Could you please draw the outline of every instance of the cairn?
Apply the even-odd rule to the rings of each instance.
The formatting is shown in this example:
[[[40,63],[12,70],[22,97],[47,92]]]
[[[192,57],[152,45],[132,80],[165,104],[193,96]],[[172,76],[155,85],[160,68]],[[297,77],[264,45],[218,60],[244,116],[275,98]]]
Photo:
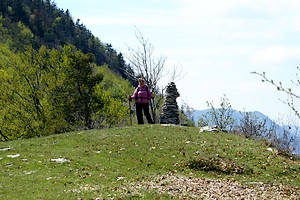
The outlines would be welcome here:
[[[163,124],[176,124],[176,125],[180,123],[179,118],[179,114],[178,107],[177,103],[176,98],[179,97],[179,94],[177,90],[176,86],[174,82],[170,82],[172,83],[169,83],[166,89],[165,102],[163,107],[162,108],[162,112],[160,118],[160,123]]]

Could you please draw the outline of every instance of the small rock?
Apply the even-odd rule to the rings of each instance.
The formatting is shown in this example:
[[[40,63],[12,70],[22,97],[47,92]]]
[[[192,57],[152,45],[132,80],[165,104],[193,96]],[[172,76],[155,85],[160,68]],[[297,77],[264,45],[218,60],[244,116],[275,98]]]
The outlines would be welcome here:
[[[55,159],[51,159],[50,161],[52,162],[63,163],[70,162],[70,160],[63,158],[59,158]]]
[[[13,155],[7,155],[8,158],[15,158],[20,157],[20,154],[17,154]]]
[[[0,147],[0,151],[8,151],[13,149],[9,147]]]

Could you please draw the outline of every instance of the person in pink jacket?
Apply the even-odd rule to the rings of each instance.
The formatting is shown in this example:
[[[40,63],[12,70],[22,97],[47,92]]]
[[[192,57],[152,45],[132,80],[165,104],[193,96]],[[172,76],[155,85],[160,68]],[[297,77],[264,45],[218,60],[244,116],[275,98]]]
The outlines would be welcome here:
[[[138,124],[144,124],[143,116],[143,112],[148,122],[148,124],[153,124],[153,121],[149,112],[149,102],[152,97],[153,97],[151,92],[147,85],[146,85],[144,80],[143,78],[139,78],[138,80],[139,84],[137,88],[135,90],[132,96],[128,96],[129,100],[135,99],[136,111],[137,118],[138,122]]]

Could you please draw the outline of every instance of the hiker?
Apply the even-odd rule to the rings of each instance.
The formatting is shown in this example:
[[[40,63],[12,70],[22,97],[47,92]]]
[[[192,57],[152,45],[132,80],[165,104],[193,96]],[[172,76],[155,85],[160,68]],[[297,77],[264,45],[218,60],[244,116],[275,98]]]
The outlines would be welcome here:
[[[144,124],[143,116],[143,112],[148,122],[148,124],[153,124],[153,121],[149,112],[149,102],[152,97],[153,99],[153,96],[150,90],[146,84],[145,85],[145,81],[143,78],[139,78],[138,80],[139,84],[137,88],[135,90],[132,96],[128,95],[129,100],[135,99],[136,111],[137,118],[138,122],[138,124]]]

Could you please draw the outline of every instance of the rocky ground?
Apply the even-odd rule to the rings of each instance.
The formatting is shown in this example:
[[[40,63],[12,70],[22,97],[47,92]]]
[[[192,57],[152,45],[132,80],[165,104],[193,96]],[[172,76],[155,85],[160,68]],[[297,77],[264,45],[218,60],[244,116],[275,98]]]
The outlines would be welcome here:
[[[295,200],[300,199],[300,187],[295,187],[283,185],[273,184],[275,185],[266,184],[258,182],[251,182],[245,185],[241,185],[240,183],[228,181],[213,180],[200,178],[195,178],[179,176],[169,175],[156,177],[149,181],[143,181],[141,182],[128,184],[126,188],[128,194],[135,195],[141,195],[141,192],[147,190],[154,190],[162,194],[168,194],[175,198],[184,199],[226,199],[230,200],[235,199],[257,199],[262,200],[279,199],[277,200],[288,199]]]

